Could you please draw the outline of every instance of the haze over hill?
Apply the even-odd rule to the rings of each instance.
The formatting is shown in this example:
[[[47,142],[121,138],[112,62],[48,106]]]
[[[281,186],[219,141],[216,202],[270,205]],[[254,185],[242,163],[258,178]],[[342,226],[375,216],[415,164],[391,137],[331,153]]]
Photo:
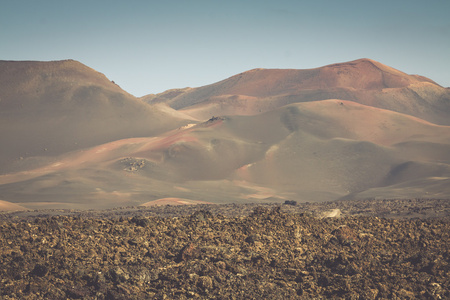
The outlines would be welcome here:
[[[15,169],[10,169],[11,163],[21,158],[49,157],[119,139],[140,136],[152,136],[186,124],[186,121],[156,107],[147,105],[124,91],[101,74],[73,60],[48,62],[28,62],[0,61],[0,142],[2,146],[0,161],[1,174]]]
[[[43,62],[0,62],[0,140],[2,147],[0,154],[0,198],[3,209],[34,208],[97,208],[158,203],[203,203],[313,201],[372,198],[450,198],[450,91],[419,75],[409,75],[372,60],[363,59],[309,70],[252,70],[204,87],[172,90],[138,99],[125,92],[103,75],[75,61]]]
[[[428,78],[416,75],[409,75],[369,59],[361,59],[350,62],[334,64],[314,69],[303,70],[271,69],[257,69],[238,74],[225,80],[203,87],[191,89],[172,90],[158,95],[150,95],[142,98],[148,102],[162,102],[167,103],[172,107],[202,119],[212,115],[232,114],[249,115],[271,110],[292,103],[305,102],[329,99],[337,99],[350,100],[358,103],[391,110],[419,117],[434,123],[445,125],[450,125],[450,90],[440,86]]]

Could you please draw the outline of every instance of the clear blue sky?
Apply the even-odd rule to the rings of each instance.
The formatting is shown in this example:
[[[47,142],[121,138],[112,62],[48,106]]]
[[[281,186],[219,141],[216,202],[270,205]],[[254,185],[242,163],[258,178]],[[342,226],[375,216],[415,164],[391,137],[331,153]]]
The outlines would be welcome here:
[[[42,0],[38,1],[0,0],[0,60],[46,60],[75,59],[103,73],[127,91],[136,96],[161,92],[170,88],[195,87],[213,83],[238,73],[255,68],[285,68],[306,69],[365,57],[376,60],[410,74],[418,74],[426,76],[446,87],[450,86],[450,0],[409,1],[397,0],[354,0],[312,0],[308,1],[294,0],[261,1],[245,0],[180,0],[148,1]]]

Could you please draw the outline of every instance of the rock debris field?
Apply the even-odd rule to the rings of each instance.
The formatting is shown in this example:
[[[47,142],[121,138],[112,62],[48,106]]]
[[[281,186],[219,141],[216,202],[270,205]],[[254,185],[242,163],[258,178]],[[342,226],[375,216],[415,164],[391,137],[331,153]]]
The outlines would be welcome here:
[[[449,200],[416,200],[334,202],[318,204],[288,202],[284,204],[274,204],[171,206],[143,208],[137,207],[100,211],[68,211],[64,210],[0,213],[0,299],[330,299],[450,299],[450,281]]]

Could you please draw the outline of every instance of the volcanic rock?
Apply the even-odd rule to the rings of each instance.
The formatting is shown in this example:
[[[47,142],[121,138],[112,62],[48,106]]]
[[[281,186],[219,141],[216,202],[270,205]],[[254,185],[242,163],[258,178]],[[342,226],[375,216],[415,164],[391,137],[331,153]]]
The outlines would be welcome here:
[[[393,219],[370,215],[368,206],[351,207],[343,201],[339,207],[344,214],[339,218],[321,218],[321,211],[311,212],[304,208],[321,207],[316,204],[302,205],[241,206],[233,205],[192,207],[190,212],[178,207],[157,207],[133,210],[92,211],[51,215],[36,211],[39,215],[17,213],[4,215],[0,222],[0,298],[5,299],[208,299],[214,298],[239,299],[301,299],[320,298],[349,299],[445,299],[450,297],[448,277],[450,270],[450,230],[449,215],[430,218],[409,218],[408,211],[420,211],[420,205],[428,208],[433,201],[417,200],[389,204],[406,213]],[[434,207],[446,210],[446,205],[435,201]],[[321,208],[326,211],[338,205],[330,203]],[[414,203],[415,207],[405,207]]]

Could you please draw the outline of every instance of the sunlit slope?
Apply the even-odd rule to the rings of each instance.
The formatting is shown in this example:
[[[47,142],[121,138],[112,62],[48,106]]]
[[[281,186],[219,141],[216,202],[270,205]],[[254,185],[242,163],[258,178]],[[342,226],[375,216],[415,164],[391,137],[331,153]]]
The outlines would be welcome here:
[[[213,84],[197,88],[173,90],[157,95],[152,95],[142,98],[150,102],[163,102],[178,110],[181,110],[199,119],[206,119],[212,116],[223,115],[251,115],[271,110],[292,103],[306,102],[329,99],[351,100],[358,103],[403,113],[421,118],[437,124],[450,125],[449,115],[450,111],[450,90],[442,87],[425,77],[414,75],[409,75],[370,59],[360,59],[354,61],[330,65],[314,69],[299,70],[295,69],[256,69],[239,74]]]
[[[120,140],[61,157],[52,164],[42,168],[0,177],[0,197],[27,207],[27,204],[48,201],[67,201],[66,205],[80,207],[111,207],[119,204],[136,205],[163,198],[180,198],[219,203],[253,201],[283,201],[287,199],[301,201],[317,201],[332,200],[347,196],[356,198],[376,195],[377,190],[386,198],[396,198],[403,186],[405,195],[420,197],[427,195],[450,196],[450,187],[443,184],[450,177],[450,127],[433,124],[411,116],[342,100],[326,100],[313,102],[292,104],[266,113],[252,116],[234,116],[215,118],[200,124],[192,124],[157,137]],[[387,191],[394,189],[398,192],[389,196]],[[414,182],[418,184],[413,189],[409,189]]]
[[[187,123],[183,119],[165,110],[146,104],[127,93],[103,75],[75,61],[66,61],[44,62],[0,61],[0,142],[2,146],[0,152],[0,168],[2,172],[15,170],[11,165],[20,159],[39,156],[47,157],[124,138],[155,135]]]
[[[5,201],[0,200],[0,211],[16,211],[27,210],[27,209],[19,205]]]
[[[0,176],[0,195],[6,199],[13,199],[15,203],[21,203],[27,207],[36,208],[61,207],[80,208],[101,208],[128,205],[138,205],[150,201],[168,197],[176,197],[211,202],[222,202],[230,199],[239,200],[234,185],[223,180],[237,168],[251,160],[259,152],[263,154],[263,150],[259,150],[251,143],[231,139],[226,133],[214,135],[214,128],[221,119],[196,126],[178,129],[158,137],[124,139],[57,157],[51,164],[30,170]],[[229,191],[217,193],[216,191],[230,187]]]
[[[319,200],[323,200],[380,186],[387,186],[401,181],[436,176],[448,176],[450,157],[450,126],[439,126],[408,116],[388,111],[356,104],[351,102],[329,100],[324,101],[291,105],[255,118],[278,113],[280,122],[291,132],[282,141],[273,144],[266,153],[264,159],[245,166],[236,172],[237,178],[256,183],[260,185],[292,192],[304,198]],[[429,172],[412,172],[409,178],[401,179],[402,174],[393,172],[400,165],[411,161],[428,163]],[[442,194],[450,194],[450,189],[444,189]],[[263,128],[263,132],[270,132],[270,128]],[[406,144],[409,144],[408,151],[404,151]],[[425,194],[427,189],[420,189]],[[420,194],[416,190],[416,197]]]

